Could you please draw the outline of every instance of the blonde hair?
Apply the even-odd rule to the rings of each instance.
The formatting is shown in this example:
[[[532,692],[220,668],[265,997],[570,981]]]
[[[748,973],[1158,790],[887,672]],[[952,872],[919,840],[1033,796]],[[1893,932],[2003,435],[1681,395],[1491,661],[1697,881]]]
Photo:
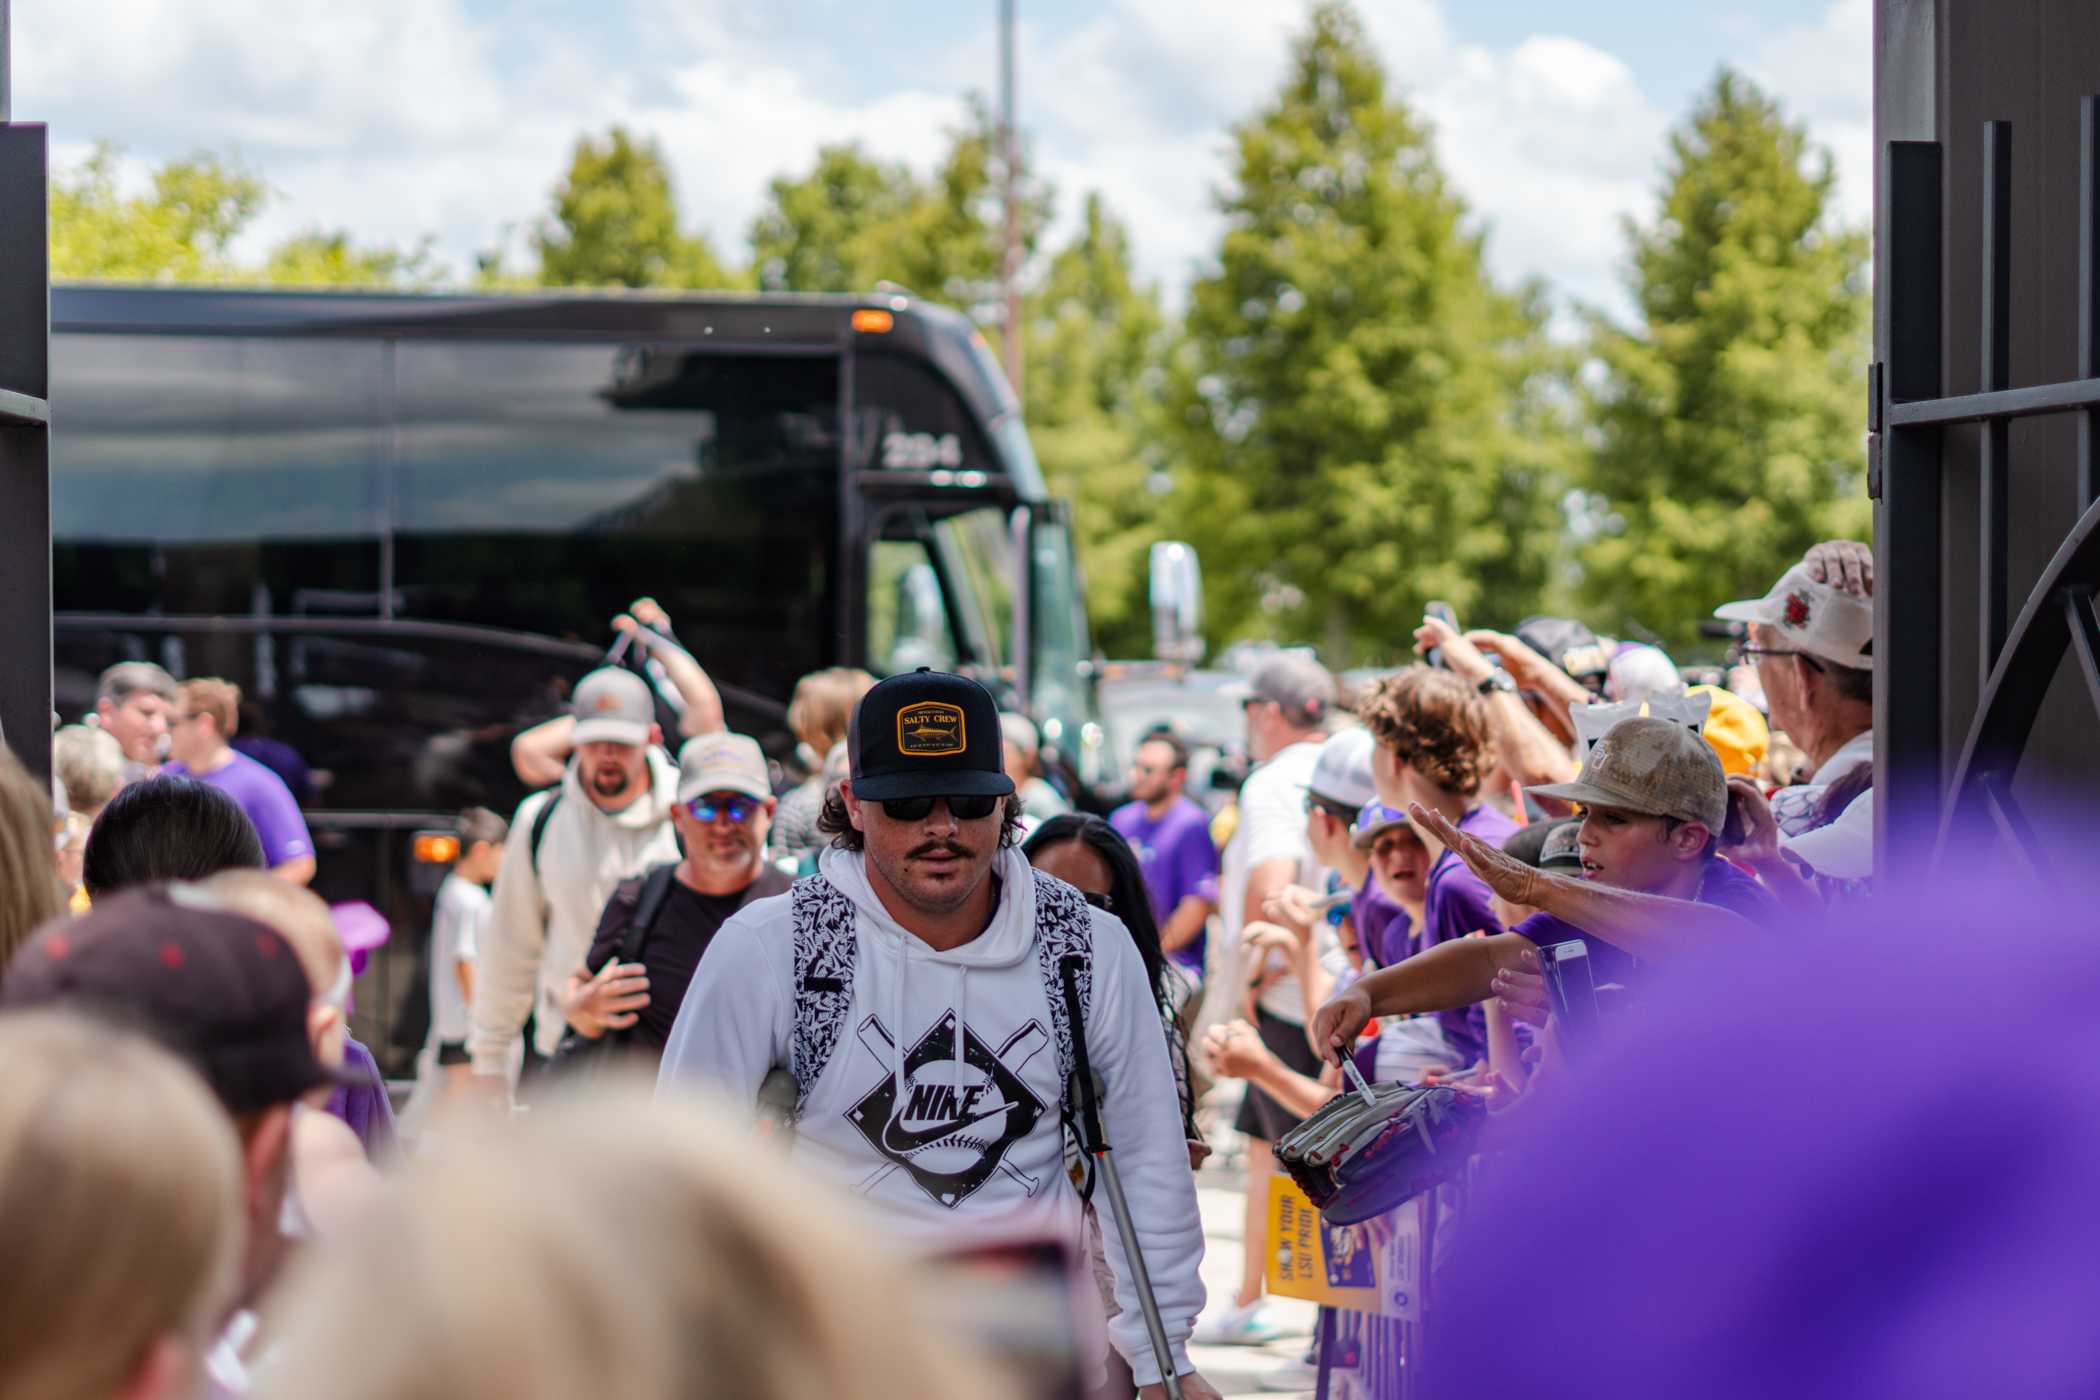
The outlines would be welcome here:
[[[218,872],[196,883],[222,908],[254,920],[278,932],[294,951],[317,999],[327,994],[336,982],[347,954],[327,904],[311,890],[261,870],[231,869]]]
[[[0,1400],[104,1400],[121,1392],[157,1340],[176,1337],[201,1356],[238,1283],[242,1164],[231,1122],[196,1075],[161,1049],[128,1032],[56,1012],[33,1011],[0,1019],[0,1257],[15,1284],[0,1315]]]
[[[211,715],[221,738],[237,733],[241,690],[237,684],[220,678],[199,678],[183,682],[179,688],[180,699],[192,715]]]
[[[123,784],[123,751],[115,738],[105,730],[84,725],[68,725],[57,730],[53,737],[53,765],[72,811],[92,819]]]
[[[36,780],[6,746],[0,744],[0,873],[0,951],[0,981],[4,981],[5,966],[39,925],[65,911],[67,894],[57,874],[56,821],[49,788]]]
[[[305,1400],[443,1400],[468,1394],[551,1400],[601,1393],[627,1400],[983,1400],[1007,1393],[918,1310],[916,1278],[874,1247],[827,1187],[765,1154],[746,1126],[702,1103],[651,1099],[644,1083],[600,1084],[585,1098],[557,1101],[419,1161],[355,1232],[304,1262],[282,1291],[275,1321],[286,1339],[263,1394]]]
[[[863,669],[836,667],[805,674],[797,683],[788,708],[788,723],[798,740],[808,744],[822,760],[832,747],[846,738],[853,710],[862,696],[875,685],[875,678]]]

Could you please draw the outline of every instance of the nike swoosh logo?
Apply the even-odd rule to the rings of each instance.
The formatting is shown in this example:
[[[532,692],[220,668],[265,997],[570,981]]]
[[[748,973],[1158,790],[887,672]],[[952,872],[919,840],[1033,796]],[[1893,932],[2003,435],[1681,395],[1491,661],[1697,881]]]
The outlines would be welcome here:
[[[918,1130],[904,1130],[896,1117],[886,1121],[881,1134],[882,1147],[887,1151],[903,1156],[1013,1108],[1015,1104],[1003,1103],[968,1117]]]

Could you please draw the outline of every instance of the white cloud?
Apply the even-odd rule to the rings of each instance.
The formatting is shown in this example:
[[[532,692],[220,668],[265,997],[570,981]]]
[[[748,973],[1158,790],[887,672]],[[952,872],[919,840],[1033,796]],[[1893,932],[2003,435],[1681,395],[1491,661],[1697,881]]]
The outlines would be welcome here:
[[[475,20],[463,0],[367,0],[350,8],[317,0],[17,0],[17,113],[50,120],[61,159],[109,136],[144,163],[202,148],[238,151],[282,193],[251,237],[249,250],[314,224],[399,243],[433,232],[441,256],[463,273],[475,252],[539,215],[577,135],[621,121],[662,141],[688,214],[734,257],[774,175],[806,167],[820,143],[850,139],[924,169],[937,159],[970,91],[989,92],[996,72],[989,7],[973,7],[945,51],[913,54],[890,82],[868,76],[894,56],[840,50],[873,27],[826,0],[779,0],[762,11],[730,0],[609,0],[585,27],[545,6],[516,6],[500,26]],[[1443,166],[1489,233],[1490,263],[1501,278],[1544,277],[1564,296],[1621,309],[1619,217],[1648,207],[1669,122],[1618,58],[1578,39],[1539,33],[1508,49],[1457,42],[1446,17],[1452,0],[1363,0],[1364,23],[1401,92],[1432,122]],[[1230,179],[1230,124],[1253,113],[1280,81],[1304,8],[1271,0],[1110,0],[1088,20],[1059,31],[1024,22],[1020,70],[1023,123],[1068,222],[1094,189],[1131,225],[1145,273],[1177,292],[1218,236],[1213,193]],[[1758,41],[1744,63],[1838,150],[1846,208],[1865,209],[1868,0],[1836,0],[1822,21]]]
[[[1777,31],[1758,42],[1745,66],[1748,74],[1781,102],[1790,117],[1806,122],[1814,139],[1831,149],[1838,177],[1836,197],[1840,214],[1850,222],[1863,224],[1871,220],[1873,183],[1872,113],[1872,0],[1833,0],[1818,21]]]

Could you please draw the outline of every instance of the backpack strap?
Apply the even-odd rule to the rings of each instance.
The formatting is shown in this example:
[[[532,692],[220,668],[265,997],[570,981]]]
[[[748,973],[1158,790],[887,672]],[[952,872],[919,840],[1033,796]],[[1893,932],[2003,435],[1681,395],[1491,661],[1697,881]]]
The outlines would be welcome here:
[[[661,913],[672,887],[677,867],[677,862],[668,862],[651,869],[644,877],[635,912],[624,934],[617,952],[617,960],[624,963],[638,963],[648,937]]]
[[[794,1018],[789,1069],[798,1087],[794,1118],[799,1119],[810,1094],[835,1049],[851,1006],[857,948],[856,913],[851,901],[820,875],[797,881],[790,893],[793,944]],[[1092,927],[1089,906],[1075,887],[1036,871],[1036,952],[1053,1028],[1062,1094],[1068,1094],[1076,1060],[1072,1027],[1062,991],[1060,967],[1067,960],[1077,961],[1076,979],[1083,1007],[1091,1005]]]
[[[851,1006],[857,948],[856,913],[851,901],[819,874],[796,882],[790,890],[793,945],[794,1019],[789,1070],[797,1085],[797,1097],[791,1121],[799,1121],[807,1100],[833,1053]]]
[[[1049,1006],[1057,1052],[1061,1090],[1068,1098],[1076,1061],[1073,1032],[1059,968],[1068,960],[1076,962],[1076,982],[1082,1008],[1090,1008],[1093,940],[1090,907],[1078,889],[1039,870],[1033,872],[1035,887],[1035,948]]]
[[[530,865],[537,880],[540,872],[540,849],[548,827],[565,794],[559,785],[544,791],[549,794],[548,799],[540,808],[533,818],[529,833],[529,849]]]

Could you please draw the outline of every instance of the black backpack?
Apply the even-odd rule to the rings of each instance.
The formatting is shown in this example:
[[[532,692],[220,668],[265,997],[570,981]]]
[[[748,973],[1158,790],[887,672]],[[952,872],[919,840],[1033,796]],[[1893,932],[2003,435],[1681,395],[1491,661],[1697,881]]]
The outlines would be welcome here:
[[[651,933],[670,894],[678,863],[668,862],[650,869],[644,877],[634,914],[613,957],[619,963],[638,963]],[[567,1078],[619,1061],[631,1046],[632,1028],[608,1031],[595,1039],[583,1036],[572,1027],[567,1028],[548,1067],[549,1072]],[[544,813],[555,805],[551,802],[534,824],[533,834],[536,839],[545,821]]]

